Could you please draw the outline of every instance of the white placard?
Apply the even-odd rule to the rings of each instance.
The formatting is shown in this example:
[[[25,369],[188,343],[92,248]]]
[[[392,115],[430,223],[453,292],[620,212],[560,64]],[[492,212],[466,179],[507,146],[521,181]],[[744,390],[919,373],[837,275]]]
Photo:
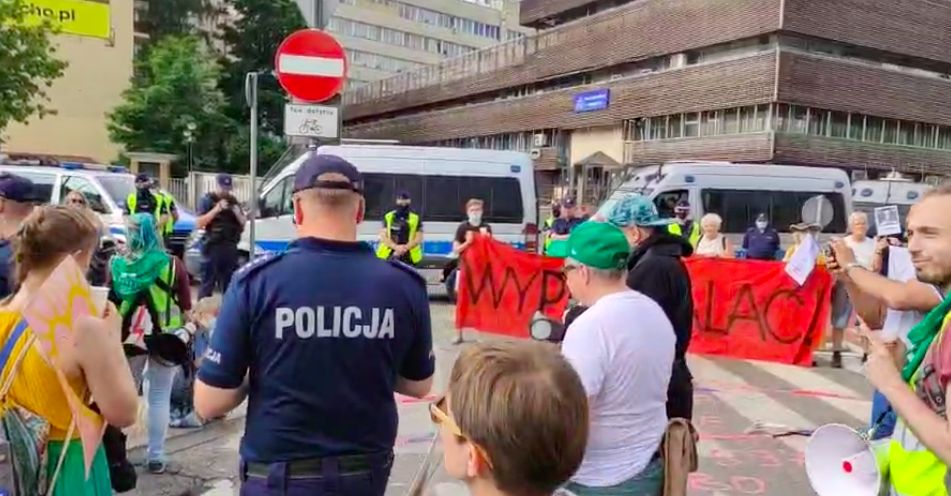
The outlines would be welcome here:
[[[805,283],[809,276],[815,268],[820,252],[820,247],[813,234],[806,234],[804,239],[793,253],[786,265],[785,270],[787,274],[801,286]]]
[[[317,105],[285,104],[284,135],[315,138],[337,138],[339,133],[338,126],[338,107]]]
[[[874,212],[876,225],[876,234],[879,236],[888,236],[899,235],[902,231],[899,211],[897,206],[890,206],[875,208]]]

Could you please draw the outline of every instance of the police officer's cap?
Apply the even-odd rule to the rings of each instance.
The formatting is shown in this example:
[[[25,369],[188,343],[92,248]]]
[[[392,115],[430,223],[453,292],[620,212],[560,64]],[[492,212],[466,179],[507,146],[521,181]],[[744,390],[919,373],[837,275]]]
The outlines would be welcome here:
[[[32,181],[24,177],[5,172],[0,173],[0,174],[0,198],[19,203],[30,203],[40,201],[36,194],[34,184]]]
[[[330,155],[320,155],[312,154],[300,167],[295,175],[294,188],[295,193],[312,188],[333,189],[341,189],[362,193],[362,176],[356,167],[341,157]],[[325,180],[318,180],[319,176],[331,173],[343,175],[347,179]]]

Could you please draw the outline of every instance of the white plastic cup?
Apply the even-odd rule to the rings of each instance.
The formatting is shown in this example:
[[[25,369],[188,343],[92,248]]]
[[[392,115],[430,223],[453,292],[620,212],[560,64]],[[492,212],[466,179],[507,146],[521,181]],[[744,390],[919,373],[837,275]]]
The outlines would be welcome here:
[[[93,286],[91,289],[91,297],[94,305],[97,310],[97,315],[103,315],[105,311],[109,292],[109,287],[101,287]]]

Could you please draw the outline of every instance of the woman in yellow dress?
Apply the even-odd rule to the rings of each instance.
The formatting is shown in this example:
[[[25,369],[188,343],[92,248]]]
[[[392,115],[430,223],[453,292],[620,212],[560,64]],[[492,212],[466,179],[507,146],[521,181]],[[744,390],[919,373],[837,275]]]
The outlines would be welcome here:
[[[77,429],[70,427],[74,420],[53,366],[45,360],[27,329],[17,340],[3,373],[4,380],[14,374],[6,400],[46,419],[50,424],[50,438],[47,454],[47,470],[51,484],[62,454],[66,450],[65,457],[49,494],[56,496],[104,496],[112,494],[107,461],[102,446],[96,453],[89,477],[85,473],[82,450]],[[23,318],[21,311],[36,294],[54,269],[71,254],[84,270],[88,269],[92,255],[99,243],[100,223],[89,211],[58,206],[37,207],[22,224],[14,242],[17,281],[19,286],[14,295],[0,303],[0,343],[5,343]],[[121,427],[135,423],[138,404],[137,394],[131,373],[123,352],[120,333],[121,320],[115,307],[109,302],[102,318],[84,317],[76,322],[73,347],[62,347],[53,361],[80,398],[93,398],[105,422]],[[25,346],[30,346],[18,361]]]

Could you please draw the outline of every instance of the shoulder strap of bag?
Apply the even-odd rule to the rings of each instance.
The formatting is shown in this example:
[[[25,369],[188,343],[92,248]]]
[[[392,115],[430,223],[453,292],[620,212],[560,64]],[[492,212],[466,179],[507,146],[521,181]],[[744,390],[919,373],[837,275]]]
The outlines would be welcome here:
[[[26,321],[21,319],[8,337],[0,353],[0,377],[2,377],[2,373],[9,361],[16,343],[20,340],[29,325]],[[2,386],[0,386],[0,400],[4,399],[12,386],[13,380],[16,375],[16,371],[22,360],[32,343],[32,340],[21,348],[21,350],[9,372],[2,382]]]

